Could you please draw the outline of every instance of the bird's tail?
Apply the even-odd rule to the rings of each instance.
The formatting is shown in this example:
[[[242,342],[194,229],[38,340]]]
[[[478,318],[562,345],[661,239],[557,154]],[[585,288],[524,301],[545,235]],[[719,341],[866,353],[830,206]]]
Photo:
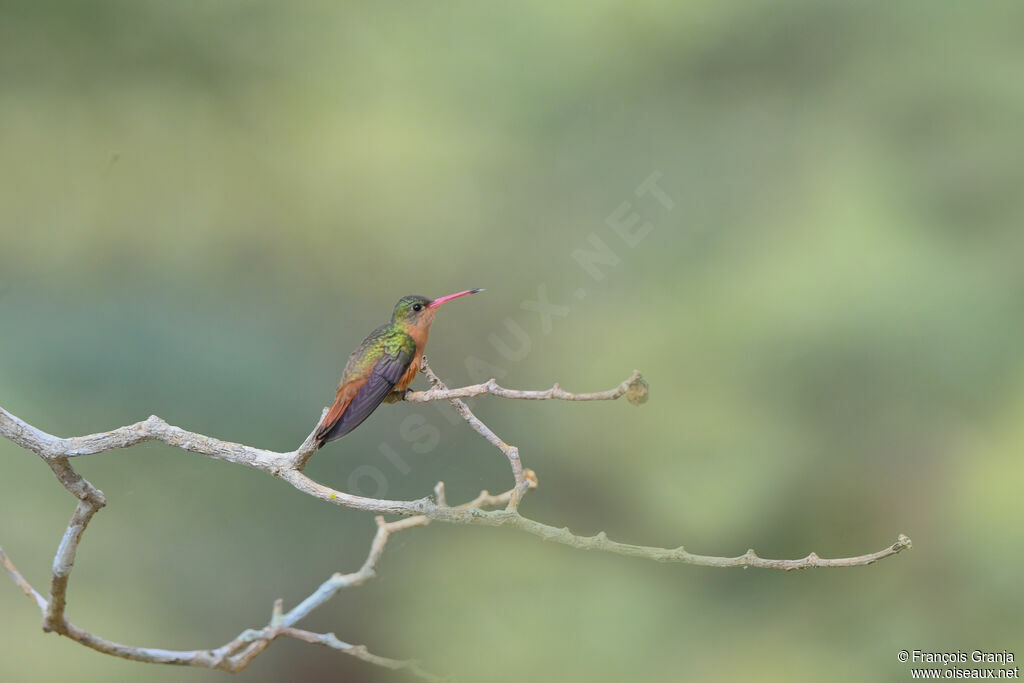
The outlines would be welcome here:
[[[321,421],[314,435],[314,438],[318,449],[322,448],[326,443],[343,435],[336,429],[339,422],[352,401],[352,395],[348,392],[339,391],[336,400]]]

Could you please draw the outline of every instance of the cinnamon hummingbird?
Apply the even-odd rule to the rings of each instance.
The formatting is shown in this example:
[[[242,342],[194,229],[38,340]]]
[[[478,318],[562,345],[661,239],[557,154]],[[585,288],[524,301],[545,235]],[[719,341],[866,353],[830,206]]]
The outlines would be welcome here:
[[[484,290],[472,288],[435,299],[417,295],[405,295],[396,304],[390,321],[372,331],[350,355],[343,372],[333,404],[318,426],[315,436],[318,449],[327,443],[344,436],[357,427],[385,400],[399,400],[419,371],[430,328],[439,307],[448,301]]]

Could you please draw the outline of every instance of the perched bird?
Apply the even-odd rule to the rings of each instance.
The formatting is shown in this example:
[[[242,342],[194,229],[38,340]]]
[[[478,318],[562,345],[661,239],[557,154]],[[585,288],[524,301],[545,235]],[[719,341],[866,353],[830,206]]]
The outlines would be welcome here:
[[[390,322],[382,325],[369,334],[350,356],[344,369],[334,403],[317,428],[315,437],[318,448],[349,433],[363,421],[386,399],[399,400],[418,372],[431,326],[439,306],[453,299],[483,291],[482,289],[470,289],[434,299],[416,295],[403,296],[396,304]]]

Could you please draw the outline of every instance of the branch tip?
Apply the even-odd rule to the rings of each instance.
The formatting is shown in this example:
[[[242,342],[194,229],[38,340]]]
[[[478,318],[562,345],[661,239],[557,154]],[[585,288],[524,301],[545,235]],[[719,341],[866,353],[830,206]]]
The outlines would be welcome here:
[[[530,489],[535,489],[539,487],[539,480],[536,473],[533,469],[527,468],[523,472],[525,480],[528,482]]]
[[[629,380],[625,393],[627,401],[633,405],[638,406],[648,401],[649,397],[649,385],[638,371],[634,371],[633,377]]]
[[[272,606],[271,620],[270,623],[273,626],[277,626],[281,623],[283,611],[283,598],[276,598]]]

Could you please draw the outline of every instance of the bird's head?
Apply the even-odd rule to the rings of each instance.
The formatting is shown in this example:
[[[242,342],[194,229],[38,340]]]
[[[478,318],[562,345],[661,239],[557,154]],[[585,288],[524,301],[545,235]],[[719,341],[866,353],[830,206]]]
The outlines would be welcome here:
[[[433,299],[419,295],[408,295],[401,298],[396,304],[392,318],[392,322],[402,324],[408,327],[429,327],[433,320],[438,307],[448,301],[467,295],[484,291],[481,289],[471,289]]]

